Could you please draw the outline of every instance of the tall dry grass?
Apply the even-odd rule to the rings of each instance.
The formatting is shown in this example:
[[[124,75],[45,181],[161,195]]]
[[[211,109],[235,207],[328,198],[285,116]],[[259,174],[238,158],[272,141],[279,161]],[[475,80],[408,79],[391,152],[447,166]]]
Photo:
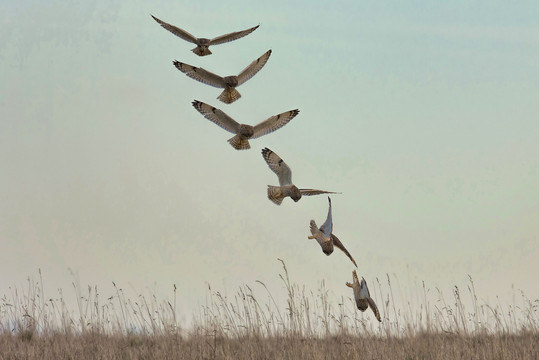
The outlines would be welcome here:
[[[114,294],[104,298],[95,287],[82,288],[73,282],[73,291],[77,300],[74,307],[69,307],[61,289],[54,297],[45,296],[41,272],[37,280],[29,279],[23,288],[13,288],[0,299],[0,358],[145,358],[149,357],[200,358],[391,358],[413,358],[445,359],[466,358],[539,359],[538,299],[529,299],[522,292],[515,296],[514,303],[505,307],[483,303],[478,300],[472,277],[464,290],[455,286],[449,299],[437,288],[431,289],[421,283],[413,296],[406,298],[390,276],[371,282],[371,292],[378,304],[383,317],[382,323],[376,322],[370,312],[358,312],[351,296],[338,298],[331,295],[322,281],[316,292],[291,282],[287,267],[283,261],[281,279],[288,296],[284,303],[274,298],[270,289],[262,282],[241,286],[233,296],[228,297],[208,286],[205,303],[194,317],[192,327],[182,327],[177,316],[177,290],[174,285],[169,299],[159,300],[153,295],[130,298],[113,282]]]

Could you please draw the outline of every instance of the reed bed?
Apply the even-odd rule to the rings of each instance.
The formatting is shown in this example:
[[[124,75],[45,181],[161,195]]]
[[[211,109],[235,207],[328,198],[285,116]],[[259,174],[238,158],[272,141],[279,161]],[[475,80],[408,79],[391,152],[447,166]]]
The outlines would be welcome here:
[[[62,290],[52,297],[45,296],[41,272],[38,280],[29,279],[23,288],[13,288],[0,299],[0,358],[56,359],[93,358],[197,358],[204,359],[227,358],[298,358],[323,359],[332,358],[468,359],[539,359],[538,299],[530,299],[521,293],[514,297],[514,303],[506,306],[481,303],[477,298],[472,277],[464,290],[455,286],[448,300],[438,288],[430,289],[422,282],[412,298],[405,298],[390,276],[371,282],[371,293],[377,302],[383,317],[379,324],[370,312],[360,313],[351,297],[334,298],[321,281],[316,292],[291,282],[285,263],[281,261],[283,270],[279,275],[288,296],[283,303],[274,298],[271,290],[262,282],[242,286],[230,298],[208,285],[205,303],[194,316],[191,326],[181,326],[177,314],[177,288],[172,286],[170,299],[159,300],[153,295],[130,298],[113,282],[114,294],[104,299],[96,287],[88,286],[85,290],[73,282],[73,291],[77,300],[74,308],[68,305]]]

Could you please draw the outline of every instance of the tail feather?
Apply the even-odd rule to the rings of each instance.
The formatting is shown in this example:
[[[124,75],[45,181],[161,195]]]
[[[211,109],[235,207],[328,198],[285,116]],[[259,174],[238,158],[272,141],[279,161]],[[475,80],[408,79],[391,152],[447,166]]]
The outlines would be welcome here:
[[[250,149],[250,145],[248,139],[244,138],[246,137],[239,135],[237,135],[229,139],[228,141],[232,147],[233,147],[237,150],[245,150]]]
[[[313,236],[315,235],[318,230],[318,228],[315,221],[313,220],[311,220],[310,223],[310,230]]]
[[[219,100],[227,104],[231,104],[232,103],[240,98],[241,98],[241,94],[234,88],[228,88],[223,91],[217,98]]]
[[[281,187],[268,185],[267,193],[268,199],[275,203],[277,205],[281,205],[282,202],[284,198],[281,194],[280,188]]]

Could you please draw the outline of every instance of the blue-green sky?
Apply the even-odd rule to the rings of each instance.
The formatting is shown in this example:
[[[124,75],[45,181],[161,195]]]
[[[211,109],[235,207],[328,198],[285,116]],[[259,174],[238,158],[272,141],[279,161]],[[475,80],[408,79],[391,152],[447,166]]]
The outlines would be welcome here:
[[[359,271],[369,282],[388,273],[449,289],[473,276],[478,293],[485,299],[503,298],[512,285],[532,297],[538,295],[539,251],[539,3],[498,1],[401,1],[263,2],[241,1],[97,1],[79,2],[0,1],[0,293],[42,270],[47,291],[70,286],[73,271],[82,284],[97,284],[106,292],[113,280],[137,291],[149,287],[165,294],[174,283],[180,288],[186,318],[204,298],[206,282],[232,292],[240,284],[261,280],[279,289],[280,258],[285,261],[294,281],[314,289],[322,279],[336,297],[352,295],[343,283],[351,279],[352,264],[338,251],[326,258],[314,241],[307,240],[310,218],[322,223],[327,213],[326,196],[305,198],[296,204],[287,198],[279,208],[266,199],[266,184],[278,184],[259,152],[267,145],[291,166],[296,185],[343,192],[333,196],[334,231],[358,262]],[[217,106],[239,121],[254,124],[274,114],[299,107],[301,113],[281,130],[251,142],[251,151],[237,152],[225,141],[231,136],[198,114],[189,103],[195,99]],[[224,75],[234,74],[269,49],[274,50],[267,64],[255,77],[239,88],[243,98],[229,106],[216,100],[219,90],[189,79],[171,65],[174,59]],[[194,47],[161,28],[149,14],[201,36],[211,37],[261,24],[259,29],[241,40],[213,47],[211,56],[198,57],[189,50]]]

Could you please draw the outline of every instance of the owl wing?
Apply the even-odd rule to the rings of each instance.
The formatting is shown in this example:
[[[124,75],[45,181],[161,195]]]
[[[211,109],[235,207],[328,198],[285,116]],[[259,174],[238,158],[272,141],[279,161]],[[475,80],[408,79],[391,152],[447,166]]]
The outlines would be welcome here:
[[[291,177],[291,170],[287,164],[275,153],[271,150],[267,148],[262,149],[262,154],[266,162],[270,168],[278,177],[280,186],[290,185],[292,184]]]
[[[185,40],[196,44],[197,40],[197,38],[192,35],[188,32],[173,25],[167,23],[151,15],[153,19],[157,22],[164,28],[179,37]]]
[[[285,125],[296,116],[300,111],[296,109],[273,116],[269,118],[254,126],[254,135],[250,138],[257,138],[261,136],[265,135],[277,130]]]
[[[329,208],[327,217],[325,221],[319,230],[328,238],[330,237],[332,230],[332,225],[333,227],[332,220],[332,214],[331,199],[328,197],[329,204]]]
[[[355,261],[351,255],[347,250],[339,239],[333,234],[331,234],[331,238],[333,242],[334,246],[335,246],[345,253],[350,259],[356,267],[357,269],[357,265]]]
[[[191,78],[214,87],[221,88],[225,88],[225,83],[223,78],[213,73],[202,68],[192,66],[175,60],[173,63],[176,68]]]
[[[244,30],[230,33],[216,37],[210,40],[210,45],[216,45],[236,40],[245,36],[249,34],[258,28],[261,25],[257,25],[257,26]]]
[[[221,110],[204,103],[197,100],[194,100],[192,103],[193,107],[203,115],[207,119],[213,122],[222,128],[234,134],[238,133],[241,125]]]
[[[341,193],[335,192],[326,191],[314,189],[299,189],[302,195],[307,196],[317,195],[324,194],[339,194]]]
[[[370,308],[371,308],[375,315],[376,319],[380,322],[382,321],[381,318],[379,311],[374,301],[371,297],[368,297],[367,300],[368,303]]]
[[[238,86],[242,84],[248,80],[256,74],[265,65],[269,58],[271,54],[272,50],[269,50],[259,58],[255,60],[250,64],[243,70],[238,74]]]
[[[366,299],[366,298],[370,297],[370,293],[368,289],[368,287],[364,278],[362,276],[362,279],[360,285],[360,295],[361,297]]]

